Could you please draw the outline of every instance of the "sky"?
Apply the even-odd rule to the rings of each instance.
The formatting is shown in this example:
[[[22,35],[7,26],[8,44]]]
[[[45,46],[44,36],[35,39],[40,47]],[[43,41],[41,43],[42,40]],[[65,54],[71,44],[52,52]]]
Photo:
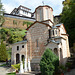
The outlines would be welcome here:
[[[52,7],[53,9],[53,15],[56,16],[54,15],[58,15],[62,12],[63,4],[62,6],[62,1],[63,1],[65,0],[1,0],[1,1],[4,6],[4,10],[5,8],[6,13],[10,13],[13,9],[19,7],[21,5],[22,5],[31,9],[31,12],[34,12],[36,7],[41,6],[39,5],[43,5],[42,1],[44,2],[44,5],[48,5]]]

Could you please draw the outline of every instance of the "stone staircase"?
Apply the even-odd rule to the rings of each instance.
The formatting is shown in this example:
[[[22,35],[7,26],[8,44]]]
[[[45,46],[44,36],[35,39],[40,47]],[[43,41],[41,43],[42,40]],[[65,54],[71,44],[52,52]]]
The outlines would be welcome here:
[[[72,69],[75,68],[75,56],[72,52],[72,57],[69,57],[67,61],[68,62],[69,62],[73,65],[71,67]]]
[[[41,74],[40,70],[39,72],[37,71],[33,71],[31,72],[24,73],[22,74],[23,73],[19,74],[21,73],[16,73],[16,75],[40,75]]]

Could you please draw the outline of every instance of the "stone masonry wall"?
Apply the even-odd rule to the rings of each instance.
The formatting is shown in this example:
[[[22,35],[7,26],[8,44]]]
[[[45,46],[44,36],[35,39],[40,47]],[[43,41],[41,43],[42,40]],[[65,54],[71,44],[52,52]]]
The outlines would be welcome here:
[[[48,32],[48,26],[37,23],[35,24],[27,31],[27,36],[28,44],[27,48],[28,46],[28,54],[31,59],[33,60],[31,61],[35,63],[38,62],[39,63],[38,59],[41,59],[41,57],[43,54],[45,49],[45,45],[44,45],[47,41],[49,35]],[[38,48],[37,45],[37,41],[35,40],[38,40]],[[37,35],[38,35],[38,36],[37,37]],[[35,60],[37,61],[34,61]]]
[[[45,43],[46,43],[49,36],[48,30],[48,26],[40,24],[41,23],[37,23],[33,25],[27,32],[27,37],[28,43],[27,44],[28,50],[27,48],[28,52],[28,57],[30,57],[31,61],[31,66],[32,70],[40,70],[40,66],[39,65],[41,57],[43,54],[45,50]],[[37,45],[37,39],[38,41],[38,48]]]
[[[3,27],[9,28],[13,28],[26,29],[27,28],[27,24],[22,25],[24,24],[23,23],[24,21],[33,23],[33,21],[31,21],[20,19],[12,18],[8,17],[4,17],[5,21],[3,25]],[[14,24],[14,22],[15,22],[15,23]]]

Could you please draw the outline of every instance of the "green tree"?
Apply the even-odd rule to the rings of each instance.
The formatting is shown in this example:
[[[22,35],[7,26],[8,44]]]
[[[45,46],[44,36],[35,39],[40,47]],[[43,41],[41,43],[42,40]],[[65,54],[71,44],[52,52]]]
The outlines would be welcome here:
[[[4,42],[6,39],[6,35],[3,31],[3,34],[1,34],[1,40],[2,38]]]
[[[72,43],[75,43],[75,0],[71,0],[68,2],[65,3],[67,4],[63,3],[63,5],[64,5],[62,13],[61,22],[63,22],[67,31],[67,32],[69,35],[70,47],[74,44]]]
[[[6,45],[2,42],[4,41],[1,41],[0,48],[0,61],[7,61],[5,60],[9,57],[8,56],[6,49]]]
[[[47,50],[45,51],[40,62],[40,69],[42,73],[42,75],[54,75],[52,74],[56,71],[56,67],[57,68],[59,64],[59,60],[57,56],[49,49],[45,49]]]
[[[0,26],[4,23],[4,19],[3,15],[4,11],[3,6],[1,2],[1,0],[0,1]]]

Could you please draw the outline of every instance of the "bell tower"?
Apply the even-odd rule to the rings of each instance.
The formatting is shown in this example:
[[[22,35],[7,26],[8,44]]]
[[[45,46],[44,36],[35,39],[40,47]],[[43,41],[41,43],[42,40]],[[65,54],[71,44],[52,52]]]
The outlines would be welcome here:
[[[42,6],[38,6],[35,10],[35,15],[36,21],[45,21],[50,19],[53,23],[53,10],[50,6],[46,5]]]

